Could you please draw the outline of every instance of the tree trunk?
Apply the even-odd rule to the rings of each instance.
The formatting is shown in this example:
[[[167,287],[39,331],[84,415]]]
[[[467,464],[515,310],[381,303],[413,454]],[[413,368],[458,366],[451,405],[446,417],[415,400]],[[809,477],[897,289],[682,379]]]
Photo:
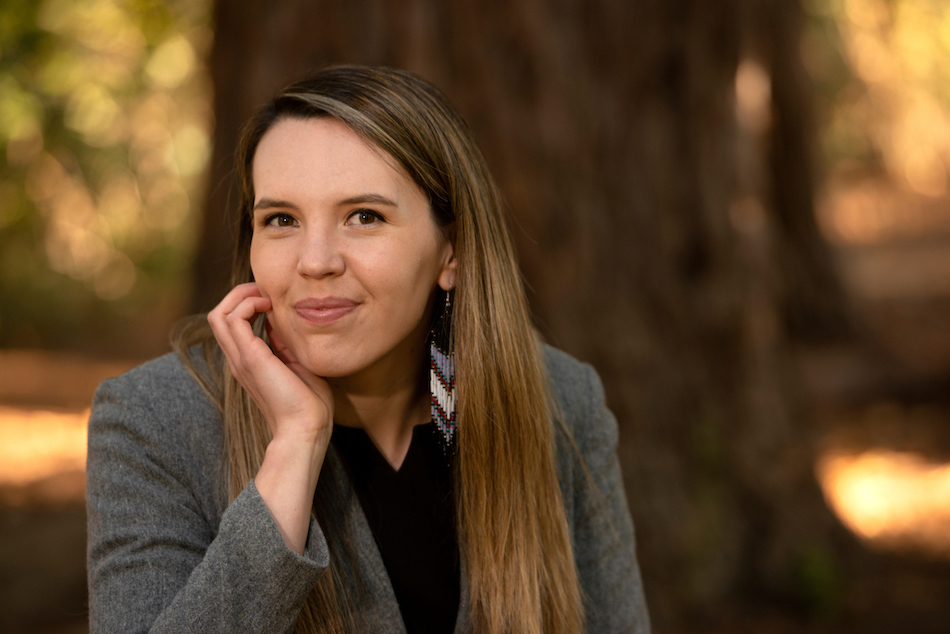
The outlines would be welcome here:
[[[754,135],[742,130],[736,120],[735,76],[749,19],[765,19],[744,6],[753,0],[589,0],[569,2],[396,1],[218,0],[213,68],[216,122],[212,179],[196,279],[196,308],[209,308],[224,289],[232,232],[224,223],[231,159],[239,124],[275,90],[309,69],[336,62],[382,64],[410,69],[440,86],[466,116],[511,206],[514,231],[539,328],[552,343],[595,365],[604,379],[610,404],[621,425],[621,456],[650,606],[658,629],[669,629],[692,611],[707,612],[727,599],[756,595],[787,596],[796,578],[808,585],[807,564],[826,550],[827,516],[814,481],[801,401],[785,356],[791,299],[812,295],[838,301],[841,293],[813,218],[811,169],[806,144],[797,153],[786,150],[805,134],[805,89],[773,86],[777,124]],[[774,44],[774,82],[790,81],[777,62],[799,54],[794,36]],[[800,10],[795,0],[775,0],[772,4],[795,17]],[[743,177],[743,164],[758,170],[758,180]]]

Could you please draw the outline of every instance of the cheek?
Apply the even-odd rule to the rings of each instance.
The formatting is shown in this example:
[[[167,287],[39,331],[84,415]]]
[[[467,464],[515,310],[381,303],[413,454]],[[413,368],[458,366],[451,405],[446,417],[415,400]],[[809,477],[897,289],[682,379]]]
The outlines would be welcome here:
[[[273,299],[273,309],[268,314],[268,320],[271,326],[286,346],[297,354],[296,338],[287,316],[284,303],[279,299],[286,294],[289,284],[287,273],[287,254],[274,249],[272,245],[256,243],[252,242],[249,258],[252,275],[262,295]]]
[[[281,258],[280,253],[252,242],[250,253],[250,264],[253,277],[263,295],[268,296],[274,296],[280,293],[283,281],[286,276],[287,263],[283,261],[287,257]]]
[[[414,263],[413,267],[393,281],[394,286],[398,285],[399,291],[397,300],[398,306],[394,308],[405,316],[404,318],[415,323],[426,318],[426,309],[430,302],[437,284],[437,272],[428,258]]]
[[[400,248],[371,263],[367,260],[368,268],[372,266],[372,275],[382,287],[393,289],[394,300],[405,302],[417,302],[421,298],[429,298],[437,276],[433,263],[435,258],[430,249],[414,245],[400,245]]]
[[[249,251],[249,262],[252,276],[255,282],[259,282],[260,277],[263,272],[260,262],[260,248],[256,240],[252,239]]]

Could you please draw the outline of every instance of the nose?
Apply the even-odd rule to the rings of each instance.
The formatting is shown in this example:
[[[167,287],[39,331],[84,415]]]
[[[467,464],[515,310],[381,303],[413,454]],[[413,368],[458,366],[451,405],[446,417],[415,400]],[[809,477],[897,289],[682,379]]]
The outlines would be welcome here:
[[[322,226],[312,226],[307,229],[298,258],[297,272],[302,276],[318,279],[342,274],[346,268],[344,256],[338,236],[332,227]]]

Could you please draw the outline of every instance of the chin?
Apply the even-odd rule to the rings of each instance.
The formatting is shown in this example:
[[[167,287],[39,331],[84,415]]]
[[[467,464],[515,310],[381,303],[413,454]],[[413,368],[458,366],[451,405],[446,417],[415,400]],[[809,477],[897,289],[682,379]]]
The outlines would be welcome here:
[[[308,351],[299,355],[295,354],[305,368],[314,375],[324,378],[341,378],[355,374],[361,369],[359,363],[353,355],[342,354],[342,355],[329,353],[325,351],[315,352]]]

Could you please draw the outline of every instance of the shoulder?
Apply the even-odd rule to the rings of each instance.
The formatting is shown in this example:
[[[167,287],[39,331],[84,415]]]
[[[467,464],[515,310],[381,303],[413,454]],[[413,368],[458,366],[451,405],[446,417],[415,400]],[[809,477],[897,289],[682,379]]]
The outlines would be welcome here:
[[[130,464],[138,464],[151,472],[168,474],[180,482],[216,480],[220,477],[223,436],[220,412],[176,354],[168,354],[101,383],[94,398],[89,423],[88,470],[92,479],[111,469],[127,468]]]
[[[562,408],[566,406],[578,406],[588,399],[591,386],[592,376],[596,379],[596,373],[590,364],[583,363],[567,353],[544,343],[542,347],[543,357],[554,394]]]
[[[121,401],[127,405],[146,409],[159,414],[169,411],[188,411],[196,408],[201,411],[215,408],[206,394],[178,356],[172,352],[163,356],[140,365],[117,377],[105,380],[99,387],[94,398],[93,407],[111,404]]]
[[[548,345],[543,345],[543,356],[560,417],[569,433],[580,448],[593,442],[612,444],[616,443],[617,429],[616,423],[606,408],[604,392],[599,376],[591,365],[583,363],[566,353]]]
[[[100,398],[102,392],[109,393],[120,393],[128,397],[145,401],[157,399],[172,402],[182,399],[187,402],[206,400],[208,399],[177,354],[169,353],[134,368],[117,377],[105,380],[97,392],[96,399]]]
[[[559,481],[580,584],[584,594],[587,623],[590,632],[649,632],[649,621],[635,551],[633,526],[627,503],[617,451],[618,441],[617,423],[606,405],[601,382],[593,367],[545,345],[544,356],[559,410],[560,420],[555,420],[555,449]]]
[[[174,436],[183,431],[183,424],[199,425],[218,418],[218,410],[178,356],[170,353],[141,365],[115,378],[104,381],[99,387],[94,398],[92,423],[97,421],[97,412],[116,414],[121,413],[124,420],[129,424],[146,423],[156,427],[155,431]]]

